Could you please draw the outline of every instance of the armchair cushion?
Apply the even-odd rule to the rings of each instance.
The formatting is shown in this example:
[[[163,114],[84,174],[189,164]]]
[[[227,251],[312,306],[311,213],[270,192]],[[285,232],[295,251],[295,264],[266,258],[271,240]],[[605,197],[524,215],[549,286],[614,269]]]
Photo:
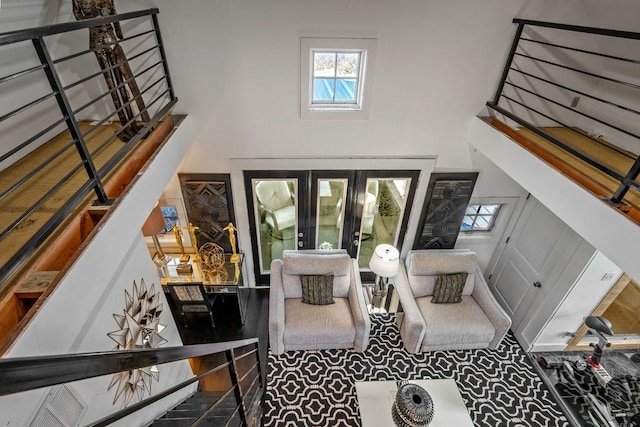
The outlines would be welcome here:
[[[425,332],[422,345],[422,351],[456,349],[483,348],[493,339],[495,332],[495,327],[482,309],[471,296],[464,296],[459,304],[432,304],[429,297],[416,298],[416,302],[427,326]]]
[[[466,273],[456,273],[454,274],[442,274],[437,276],[432,299],[431,302],[437,304],[446,303],[444,304],[459,303],[462,299],[462,294],[468,274]]]
[[[284,331],[284,344],[287,349],[326,348],[351,348],[357,335],[347,298],[335,298],[335,304],[322,306],[303,304],[301,299],[294,298],[285,300],[285,311],[286,327]]]
[[[334,304],[333,293],[333,283],[334,275],[301,275],[302,295],[302,304],[319,305],[325,305]]]

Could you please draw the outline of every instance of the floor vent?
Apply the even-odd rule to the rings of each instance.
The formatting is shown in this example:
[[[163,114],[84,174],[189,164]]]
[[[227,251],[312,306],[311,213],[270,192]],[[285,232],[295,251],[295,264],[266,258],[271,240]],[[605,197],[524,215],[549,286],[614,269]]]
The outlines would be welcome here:
[[[71,388],[65,385],[61,385],[51,389],[44,402],[30,425],[32,427],[74,427],[78,424],[86,408],[85,404]]]

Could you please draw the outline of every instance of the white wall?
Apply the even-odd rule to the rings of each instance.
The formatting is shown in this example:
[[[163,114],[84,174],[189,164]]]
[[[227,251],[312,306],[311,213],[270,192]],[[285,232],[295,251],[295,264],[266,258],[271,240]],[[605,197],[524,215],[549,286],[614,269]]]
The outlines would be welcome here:
[[[502,248],[513,220],[517,218],[527,195],[526,191],[478,150],[470,146],[470,153],[473,170],[480,172],[471,199],[471,203],[500,204],[501,208],[493,228],[488,232],[461,232],[456,242],[456,248],[467,248],[476,252],[481,269],[487,278],[493,267],[492,260],[496,251]]]
[[[585,8],[591,22],[596,26],[602,28],[611,28],[627,31],[640,32],[640,26],[636,18],[638,12],[617,13],[617,8],[611,8],[609,3],[605,3],[594,0],[584,0]],[[619,126],[636,134],[640,134],[640,127],[637,115],[607,106],[597,101],[590,101],[584,107],[587,112],[601,118],[604,122]],[[639,111],[638,97],[640,90],[602,80],[591,95],[605,99]],[[585,119],[581,125],[584,129],[598,135],[602,135],[607,140],[635,154],[640,153],[640,144],[638,140],[600,123],[595,123]],[[616,56],[632,59],[640,58],[640,41],[634,40],[622,40],[611,37],[596,37],[595,41],[600,51]],[[610,59],[604,63],[600,73],[605,76],[639,85],[640,66]],[[628,2],[627,7],[637,6],[636,2]]]
[[[191,1],[189,7],[170,1],[157,1],[163,28],[181,28],[164,34],[173,76],[181,102],[179,108],[193,116],[202,126],[198,139],[185,164],[185,172],[229,172],[229,158],[302,156],[319,157],[438,155],[438,167],[467,168],[470,163],[464,136],[470,120],[489,98],[514,28],[510,22],[524,2],[518,1],[492,1],[481,4],[467,1],[395,3],[359,0],[346,3],[339,1],[264,1],[213,2]],[[373,34],[379,39],[369,120],[301,120],[299,116],[299,40],[301,35],[310,33],[318,35]]]
[[[600,252],[596,252],[593,257],[552,316],[537,337],[533,346],[533,351],[559,351],[563,350],[583,323],[585,317],[591,313],[613,286],[623,273],[618,267]]]

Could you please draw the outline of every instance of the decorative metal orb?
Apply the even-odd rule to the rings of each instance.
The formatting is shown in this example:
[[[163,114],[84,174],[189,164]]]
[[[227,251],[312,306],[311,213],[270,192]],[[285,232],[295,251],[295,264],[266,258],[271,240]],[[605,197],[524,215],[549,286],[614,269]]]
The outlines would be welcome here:
[[[223,248],[216,244],[210,242],[201,246],[199,252],[201,259],[201,268],[203,273],[208,276],[212,282],[220,283],[227,281],[228,274],[224,268],[225,261]]]
[[[434,409],[433,402],[428,392],[423,388],[418,385],[403,381],[400,385],[396,394],[396,397],[392,407],[392,417],[395,425],[399,427],[415,427],[428,426],[433,419]]]

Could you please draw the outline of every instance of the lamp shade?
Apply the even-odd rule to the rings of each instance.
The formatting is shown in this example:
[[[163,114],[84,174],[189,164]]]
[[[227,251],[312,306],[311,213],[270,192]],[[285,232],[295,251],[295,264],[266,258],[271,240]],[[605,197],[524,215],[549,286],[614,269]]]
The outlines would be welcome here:
[[[159,205],[156,205],[147,219],[145,223],[142,228],[143,236],[152,236],[161,233],[165,228],[165,220]]]
[[[377,275],[381,277],[391,277],[396,275],[399,267],[399,251],[394,246],[387,244],[381,244],[376,247],[369,263],[370,269]]]

